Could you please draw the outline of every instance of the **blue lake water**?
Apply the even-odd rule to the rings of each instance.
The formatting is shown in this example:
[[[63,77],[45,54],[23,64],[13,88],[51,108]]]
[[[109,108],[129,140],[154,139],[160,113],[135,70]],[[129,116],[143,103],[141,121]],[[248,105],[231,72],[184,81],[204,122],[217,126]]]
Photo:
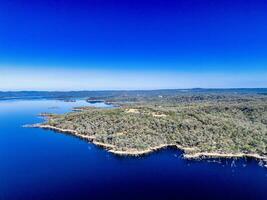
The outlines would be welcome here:
[[[52,131],[22,127],[22,125],[40,122],[44,119],[37,117],[37,113],[44,112],[63,113],[71,110],[72,107],[86,105],[90,105],[82,100],[75,102],[66,102],[54,100],[12,100],[8,101],[0,101],[0,200],[5,199],[32,199],[36,200],[49,199],[151,199],[248,199],[267,200],[267,168],[261,167],[253,160],[222,160],[196,161],[189,161],[181,158],[181,152],[174,149],[168,149],[156,152],[146,156],[136,158],[132,157],[122,157],[116,156],[92,144],[69,135],[59,134]],[[102,103],[97,103],[93,106],[108,106]]]

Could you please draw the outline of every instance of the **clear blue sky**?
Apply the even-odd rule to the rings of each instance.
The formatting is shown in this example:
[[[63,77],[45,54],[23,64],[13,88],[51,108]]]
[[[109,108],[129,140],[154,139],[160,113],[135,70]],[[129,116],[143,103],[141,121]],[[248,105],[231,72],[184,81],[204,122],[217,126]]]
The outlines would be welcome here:
[[[222,87],[267,87],[267,0],[127,0],[6,0],[0,0],[0,90],[64,90],[127,89],[157,89],[161,88]]]

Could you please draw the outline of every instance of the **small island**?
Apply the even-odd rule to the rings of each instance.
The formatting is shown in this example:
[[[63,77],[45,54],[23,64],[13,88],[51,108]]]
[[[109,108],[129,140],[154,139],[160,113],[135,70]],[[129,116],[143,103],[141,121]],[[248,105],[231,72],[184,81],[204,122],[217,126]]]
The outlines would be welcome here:
[[[136,156],[146,154],[167,147],[174,147],[183,151],[185,158],[192,159],[210,157],[221,157],[225,158],[240,157],[249,157],[258,159],[267,163],[267,96],[259,94],[201,94],[196,94],[180,94],[160,95],[146,94],[142,96],[139,95],[134,97],[116,96],[105,100],[121,106],[112,108],[100,108],[88,107],[76,108],[74,112],[61,115],[53,114],[46,114],[46,121],[40,124],[32,125],[36,127],[53,130],[73,135],[90,141],[105,148],[114,154]]]

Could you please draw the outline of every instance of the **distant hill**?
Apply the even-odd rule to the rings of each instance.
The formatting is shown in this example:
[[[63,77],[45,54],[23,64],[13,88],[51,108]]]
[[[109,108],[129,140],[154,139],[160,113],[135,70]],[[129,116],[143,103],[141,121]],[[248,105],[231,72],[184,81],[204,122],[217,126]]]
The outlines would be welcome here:
[[[10,91],[4,92],[6,91],[0,91],[0,100],[21,99],[60,99],[65,100],[65,99],[88,98],[102,98],[127,97],[136,97],[159,96],[171,96],[183,94],[208,94],[212,93],[241,94],[258,94],[267,95],[267,88],[255,88],[223,89],[212,89],[194,88],[192,89],[172,89],[150,90],[124,90],[90,91]]]

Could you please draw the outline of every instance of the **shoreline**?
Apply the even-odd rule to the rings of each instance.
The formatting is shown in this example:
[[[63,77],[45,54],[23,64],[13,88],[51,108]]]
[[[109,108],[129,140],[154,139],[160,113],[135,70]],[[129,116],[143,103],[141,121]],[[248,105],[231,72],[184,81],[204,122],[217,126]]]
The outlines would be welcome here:
[[[244,158],[244,157],[248,158],[252,158],[264,161],[265,162],[267,162],[267,156],[260,156],[259,154],[255,154],[247,153],[249,154],[241,153],[226,153],[208,152],[198,152],[200,153],[189,154],[185,154],[184,157],[188,159],[194,159],[203,157],[218,158]]]
[[[31,125],[25,125],[22,127],[29,128],[40,128],[45,129],[52,130],[62,133],[66,133],[71,134],[80,138],[85,139],[90,141],[96,138],[93,136],[86,136],[81,134],[74,130],[68,129],[64,129],[56,127],[50,125],[40,124],[33,124]]]
[[[258,160],[260,160],[266,163],[267,163],[267,156],[262,156],[258,154],[247,153],[229,153],[207,152],[196,152],[197,150],[196,148],[188,147],[184,147],[180,145],[174,144],[164,144],[153,147],[147,148],[149,149],[141,150],[131,149],[123,151],[121,150],[116,150],[114,145],[95,141],[96,138],[93,136],[88,136],[81,134],[74,130],[68,129],[64,129],[56,127],[50,125],[40,124],[35,124],[31,125],[25,125],[22,127],[33,128],[39,128],[52,130],[63,133],[67,133],[85,140],[89,141],[98,146],[100,146],[104,148],[109,152],[117,155],[124,156],[140,156],[152,153],[159,150],[166,148],[173,147],[177,148],[179,150],[183,151],[183,158],[188,159],[214,158],[252,158]],[[263,166],[267,167],[267,164]]]

